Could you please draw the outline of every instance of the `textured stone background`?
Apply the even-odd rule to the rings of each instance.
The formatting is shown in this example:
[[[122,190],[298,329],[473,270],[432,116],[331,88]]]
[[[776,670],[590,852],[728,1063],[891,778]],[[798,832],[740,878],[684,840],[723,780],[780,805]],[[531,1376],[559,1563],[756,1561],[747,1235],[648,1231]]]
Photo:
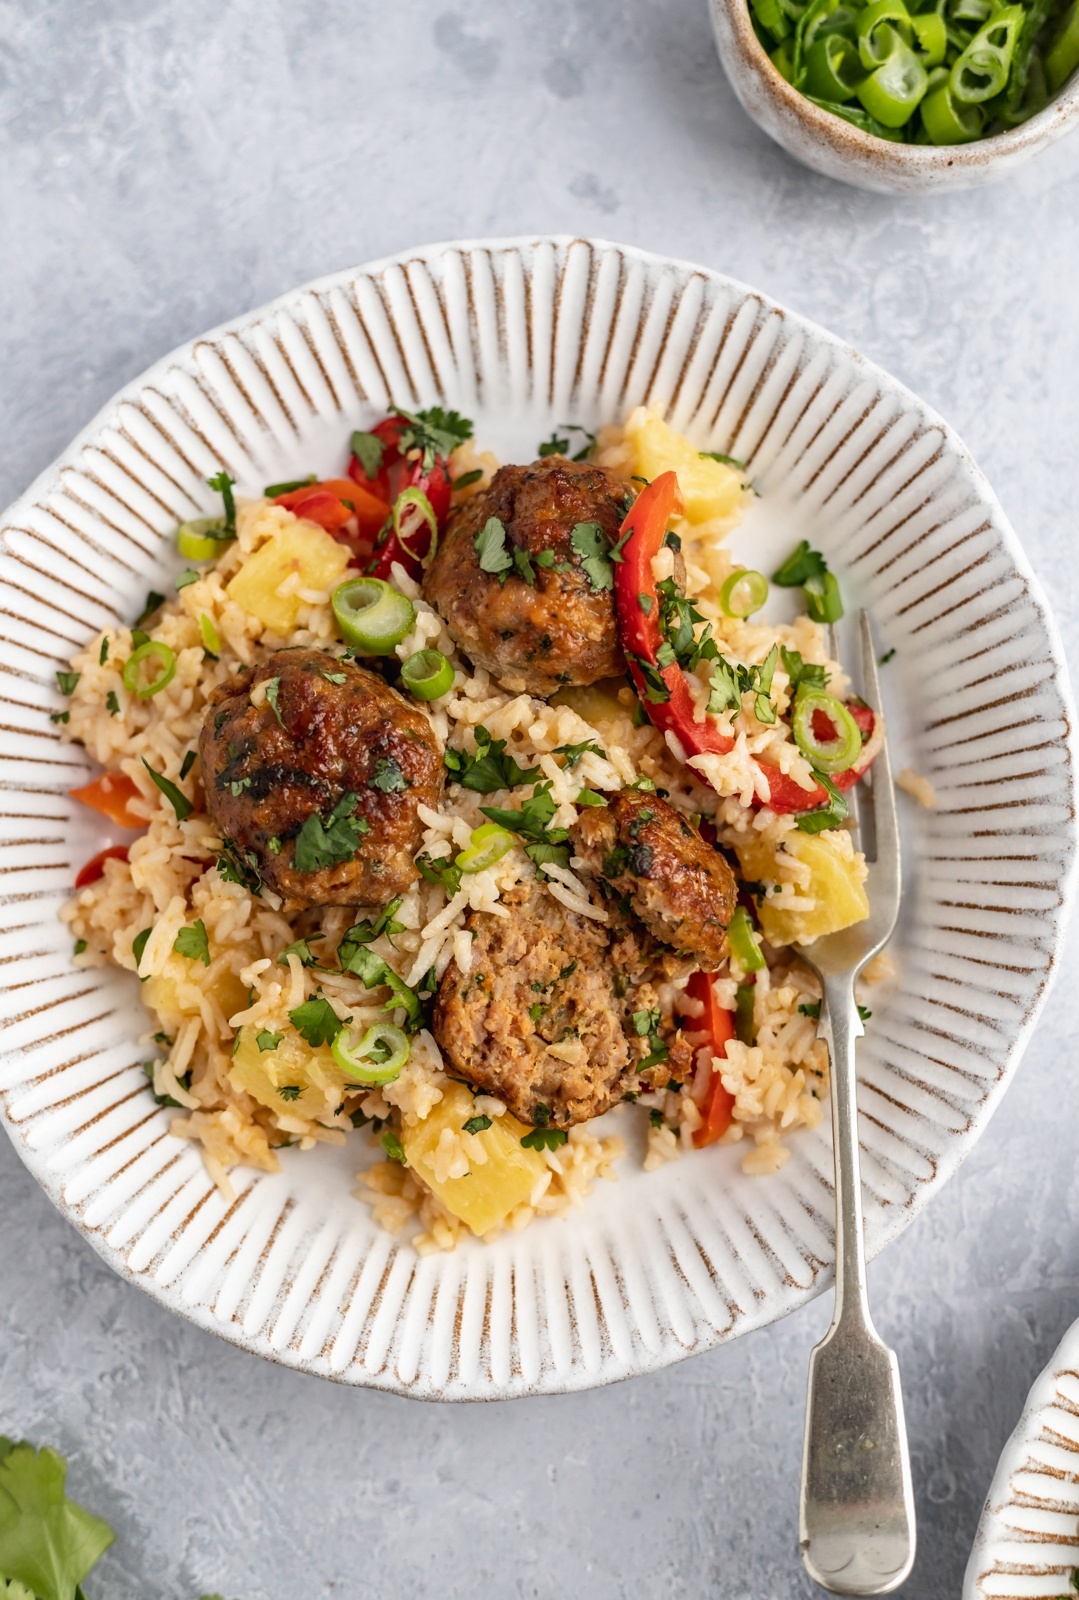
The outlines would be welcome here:
[[[720,267],[826,324],[908,382],[956,425],[1000,494],[1071,640],[1079,623],[1073,471],[1079,418],[1075,308],[1079,213],[1079,137],[1064,141],[1003,187],[950,198],[894,201],[835,185],[796,166],[745,120],[716,65],[703,0],[474,0],[466,12],[439,0],[230,0],[0,0],[0,505],[24,488],[121,384],[177,343],[310,277],[429,239],[561,229],[609,236]],[[339,1388],[261,1363],[184,1324],[117,1280],[57,1214],[0,1140],[0,1430],[54,1443],[71,1457],[73,1490],[115,1525],[119,1538],[92,1578],[92,1600],[187,1600],[214,1588],[234,1600],[401,1595],[600,1600],[782,1600],[818,1593],[800,1573],[795,1524],[806,1354],[826,1324],[826,1305],[659,1375],[589,1395],[454,1409]],[[963,1172],[870,1273],[878,1321],[903,1363],[920,1519],[920,1556],[905,1597],[955,1598],[993,1465],[1032,1380],[1079,1309],[1074,1034],[1079,1018],[1074,942],[1016,1085]]]

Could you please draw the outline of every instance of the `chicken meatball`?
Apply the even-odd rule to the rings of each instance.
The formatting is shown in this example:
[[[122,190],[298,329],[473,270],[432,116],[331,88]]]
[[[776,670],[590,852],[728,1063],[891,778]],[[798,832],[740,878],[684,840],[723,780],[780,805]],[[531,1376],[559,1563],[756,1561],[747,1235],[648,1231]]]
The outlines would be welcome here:
[[[612,590],[598,582],[595,561],[588,570],[572,541],[575,527],[593,523],[602,531],[578,536],[578,545],[591,540],[603,549],[617,542],[626,507],[624,486],[600,467],[549,456],[528,466],[501,467],[484,493],[478,494],[455,512],[424,581],[424,597],[441,612],[454,639],[476,666],[484,668],[510,690],[547,698],[563,686],[586,685],[623,673],[625,664],[619,641]],[[493,533],[477,549],[477,540],[489,526]],[[481,555],[487,568],[503,563],[503,570],[483,570]]]
[[[234,857],[245,866],[255,865],[263,880],[296,908],[337,904],[378,908],[405,891],[418,879],[414,858],[421,845],[423,826],[416,810],[421,803],[437,808],[443,780],[442,751],[427,717],[370,670],[316,649],[282,649],[219,686],[211,697],[200,739],[199,754],[209,813]]]
[[[500,1098],[515,1115],[530,1125],[566,1127],[598,1116],[631,1092],[685,1077],[693,1055],[678,1035],[667,1043],[668,1055],[656,1051],[654,1022],[659,1010],[647,935],[624,919],[615,929],[567,910],[537,881],[517,885],[502,898],[509,917],[474,912],[467,922],[473,936],[471,969],[467,976],[451,961],[440,982],[432,1026],[450,1072]],[[660,1062],[639,1070],[650,1054],[660,1054]],[[633,1021],[648,1015],[642,1032]]]
[[[737,904],[737,889],[733,873],[724,858],[708,845],[697,830],[663,799],[628,789],[608,797],[608,806],[582,811],[571,833],[575,851],[612,897],[624,899],[652,935],[662,943],[695,958],[695,963],[709,972],[718,968],[727,953],[727,929]]]

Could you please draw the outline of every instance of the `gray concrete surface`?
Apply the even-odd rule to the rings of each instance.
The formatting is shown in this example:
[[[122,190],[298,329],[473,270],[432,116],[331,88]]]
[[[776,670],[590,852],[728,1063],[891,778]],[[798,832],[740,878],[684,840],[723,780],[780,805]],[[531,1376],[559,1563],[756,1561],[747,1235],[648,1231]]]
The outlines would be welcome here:
[[[870,197],[809,174],[761,137],[738,109],[714,58],[703,0],[475,0],[465,11],[448,0],[291,0],[0,0],[0,505],[16,495],[122,383],[178,342],[309,277],[428,239],[537,230],[579,229],[719,266],[833,328],[905,380],[955,423],[1001,495],[1071,640],[1079,623],[1074,466],[1079,420],[1075,299],[1079,245],[1079,137],[1058,145],[1002,188],[926,201]],[[341,1389],[260,1363],[173,1318],[115,1279],[57,1214],[0,1140],[0,1429],[55,1444],[71,1457],[73,1490],[115,1525],[119,1538],[90,1580],[90,1600],[189,1600],[214,1589],[232,1600],[312,1600],[319,1596],[537,1597],[541,1600],[785,1600],[818,1592],[801,1575],[794,1532],[806,1354],[827,1320],[823,1302],[760,1334],[651,1378],[585,1396],[460,1409]],[[967,1167],[870,1274],[880,1325],[899,1350],[905,1378],[921,1525],[919,1560],[904,1597],[955,1598],[985,1490],[1030,1383],[1079,1309],[1074,1032],[1079,1022],[1074,936],[1063,972],[1017,1080]]]

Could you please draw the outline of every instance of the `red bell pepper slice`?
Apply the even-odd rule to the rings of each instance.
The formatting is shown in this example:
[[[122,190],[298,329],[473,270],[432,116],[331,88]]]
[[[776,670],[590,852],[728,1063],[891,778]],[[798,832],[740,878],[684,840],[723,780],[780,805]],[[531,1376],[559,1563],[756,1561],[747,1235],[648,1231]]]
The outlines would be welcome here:
[[[111,858],[127,861],[129,855],[128,846],[120,845],[106,848],[102,850],[83,865],[75,879],[75,888],[80,889],[101,879],[104,875],[104,862]]]
[[[714,719],[694,721],[694,704],[683,668],[676,663],[660,669],[658,656],[663,640],[660,627],[660,601],[651,562],[662,548],[670,517],[683,509],[676,474],[669,470],[658,477],[639,494],[621,526],[621,561],[615,564],[614,589],[621,640],[634,686],[654,726],[675,736],[687,757],[707,753],[727,754],[733,747],[734,739],[720,730]],[[640,662],[647,663],[661,678],[668,694],[667,700],[649,699],[650,689]]]
[[[369,558],[376,537],[391,514],[388,503],[351,478],[339,478],[308,485],[275,497],[273,503],[292,511],[296,516],[315,522],[339,541],[347,545],[361,564]]]
[[[140,790],[128,775],[107,773],[92,782],[70,792],[72,797],[98,811],[122,827],[133,829],[144,829],[147,825],[146,818],[130,811],[130,802],[140,796]]]
[[[407,546],[401,540],[391,523],[383,530],[367,570],[373,576],[389,580],[394,562],[399,563],[416,582],[422,579],[425,561],[431,549],[432,539],[430,527],[425,518],[420,517],[415,519],[407,535]],[[450,509],[452,486],[446,461],[437,456],[431,468],[424,472],[421,459],[407,463],[399,482],[398,496],[411,488],[425,494],[434,514],[439,535],[443,531]]]
[[[757,763],[768,779],[770,791],[769,807],[777,813],[793,813],[815,808],[828,803],[829,797],[822,785],[815,785],[812,790],[806,790],[772,764],[765,762]],[[863,740],[868,744],[875,725],[875,713],[859,699],[847,702],[847,708],[863,735]],[[847,771],[834,775],[831,780],[836,788],[842,792],[850,789],[864,774],[871,764],[871,760],[860,759]]]
[[[699,970],[691,976],[686,987],[687,995],[705,1006],[699,1026],[709,1034],[707,1043],[714,1057],[725,1058],[727,1044],[735,1038],[735,1014],[719,1006],[712,983],[713,975]],[[699,1149],[716,1142],[727,1130],[732,1120],[734,1099],[724,1087],[719,1072],[713,1072],[707,1101],[702,1109],[703,1123],[692,1135],[693,1144]]]

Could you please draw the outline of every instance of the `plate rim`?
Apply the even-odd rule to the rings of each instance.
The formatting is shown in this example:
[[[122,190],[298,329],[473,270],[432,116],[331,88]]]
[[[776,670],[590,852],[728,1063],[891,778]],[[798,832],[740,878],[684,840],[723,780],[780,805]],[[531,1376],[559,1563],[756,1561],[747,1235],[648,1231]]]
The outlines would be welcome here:
[[[891,1206],[867,1247],[871,1260],[900,1235],[968,1158],[1013,1080],[1057,976],[1079,884],[1079,828],[1077,824],[1079,741],[1075,701],[1062,639],[1048,599],[997,494],[955,428],[905,384],[842,337],[741,279],[697,262],[588,234],[539,232],[442,240],[412,246],[312,278],[179,343],[119,388],[52,462],[0,514],[2,527],[56,488],[63,471],[76,466],[80,453],[120,410],[161,375],[178,367],[190,370],[199,346],[220,341],[283,312],[291,316],[298,301],[413,262],[434,263],[450,252],[517,252],[523,257],[545,246],[564,253],[577,243],[595,252],[614,251],[626,261],[708,279],[743,299],[749,298],[839,354],[943,435],[992,518],[992,527],[1038,613],[1064,714],[1070,812],[1061,829],[1069,837],[1068,865],[1055,885],[1061,897],[1052,921],[1052,938],[1038,992],[1008,1047],[1005,1066],[972,1113],[970,1123],[934,1161],[934,1173],[901,1205]],[[133,1283],[165,1308],[210,1333],[277,1364],[352,1387],[375,1388],[418,1399],[464,1401],[524,1398],[539,1393],[579,1392],[653,1372],[767,1326],[823,1293],[833,1283],[833,1264],[826,1260],[792,1306],[759,1316],[751,1312],[739,1321],[734,1332],[703,1337],[690,1350],[637,1352],[624,1372],[541,1373],[536,1381],[508,1394],[474,1384],[473,1393],[438,1392],[417,1381],[402,1383],[391,1368],[378,1373],[326,1370],[290,1345],[282,1351],[265,1348],[260,1336],[249,1336],[234,1318],[227,1327],[206,1306],[185,1304],[174,1288],[128,1266],[122,1251],[108,1244],[104,1233],[86,1226],[65,1202],[32,1147],[19,1136],[0,1095],[0,1117],[17,1154],[64,1218],[123,1279]]]

